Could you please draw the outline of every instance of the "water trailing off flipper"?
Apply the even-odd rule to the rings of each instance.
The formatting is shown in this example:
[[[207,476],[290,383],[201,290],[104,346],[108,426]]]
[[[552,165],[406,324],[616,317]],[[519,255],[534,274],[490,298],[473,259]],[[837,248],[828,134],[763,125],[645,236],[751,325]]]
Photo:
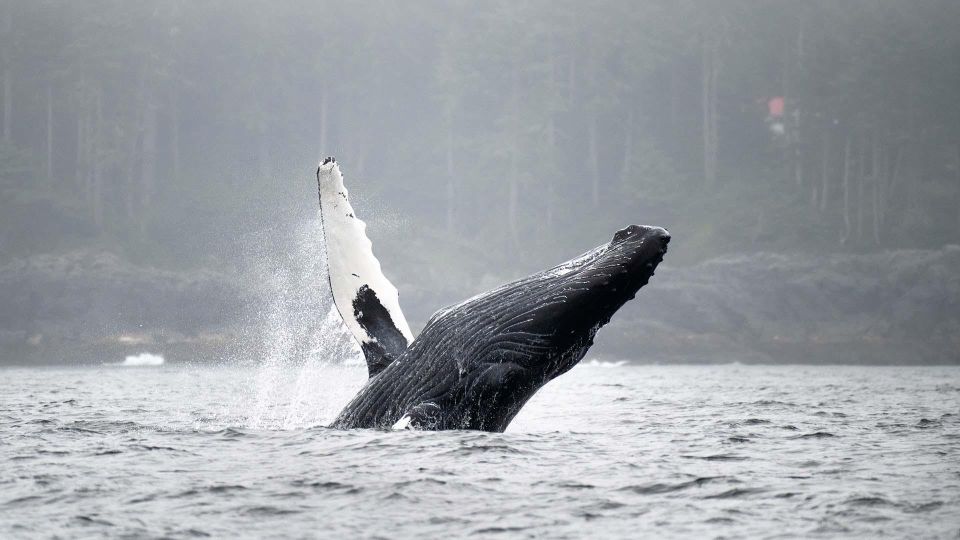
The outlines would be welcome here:
[[[365,225],[353,215],[337,164],[329,157],[317,171],[333,298],[347,326],[360,343],[367,358],[370,379],[332,423],[336,428],[504,430],[530,397],[545,384],[577,364],[592,345],[596,332],[649,281],[666,251],[671,236],[663,228],[632,225],[617,232],[609,242],[563,264],[497,288],[435,313],[417,338],[413,339],[399,306],[396,289],[383,275],[365,233]]]

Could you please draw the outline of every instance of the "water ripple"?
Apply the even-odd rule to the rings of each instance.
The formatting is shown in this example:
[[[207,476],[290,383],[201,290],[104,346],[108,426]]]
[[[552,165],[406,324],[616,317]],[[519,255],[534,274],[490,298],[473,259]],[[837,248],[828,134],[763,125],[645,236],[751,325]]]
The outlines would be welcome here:
[[[323,428],[363,380],[362,367],[332,367],[306,362],[294,365],[275,357],[267,367],[180,368],[168,366],[144,377],[127,368],[6,370],[0,376],[0,538],[43,537],[408,537],[427,538],[456,536],[573,538],[692,537],[765,537],[782,533],[803,537],[955,537],[960,527],[960,444],[960,368],[903,368],[724,366],[577,367],[535,395],[506,433],[345,431]]]

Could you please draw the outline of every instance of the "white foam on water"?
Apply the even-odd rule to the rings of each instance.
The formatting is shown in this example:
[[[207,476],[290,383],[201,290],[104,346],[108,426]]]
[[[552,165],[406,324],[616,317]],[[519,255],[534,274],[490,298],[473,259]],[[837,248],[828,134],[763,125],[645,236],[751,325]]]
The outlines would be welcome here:
[[[617,361],[604,361],[594,358],[589,360],[580,362],[578,366],[591,367],[595,367],[610,368],[619,367],[627,365],[627,361],[623,360]]]
[[[124,361],[114,365],[129,367],[150,367],[161,366],[166,362],[163,356],[146,352],[135,355],[129,355],[125,357]]]

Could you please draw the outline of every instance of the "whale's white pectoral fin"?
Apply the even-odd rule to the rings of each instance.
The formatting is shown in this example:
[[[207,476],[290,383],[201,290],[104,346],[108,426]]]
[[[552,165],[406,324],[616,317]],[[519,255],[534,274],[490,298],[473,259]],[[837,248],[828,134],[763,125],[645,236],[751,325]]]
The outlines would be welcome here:
[[[333,158],[327,158],[319,167],[317,173],[321,220],[324,232],[328,262],[329,280],[335,303],[346,326],[359,343],[366,357],[370,376],[377,374],[405,350],[414,337],[400,308],[397,289],[383,274],[378,260],[373,254],[371,242],[365,232],[366,224],[357,218],[349,200],[340,169]]]

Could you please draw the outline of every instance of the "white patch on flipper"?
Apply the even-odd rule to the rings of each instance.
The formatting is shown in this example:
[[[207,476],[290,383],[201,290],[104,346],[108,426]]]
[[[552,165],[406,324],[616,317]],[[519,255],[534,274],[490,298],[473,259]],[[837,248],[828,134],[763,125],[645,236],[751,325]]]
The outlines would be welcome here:
[[[405,415],[393,425],[391,429],[394,430],[402,430],[409,429],[410,423],[411,423],[411,419],[409,415]]]
[[[330,283],[335,303],[347,328],[360,344],[376,342],[376,338],[365,331],[354,316],[353,300],[358,296],[360,288],[365,285],[375,292],[380,302],[387,311],[396,327],[409,343],[413,338],[412,333],[399,305],[397,288],[383,275],[380,263],[373,253],[372,244],[365,232],[366,224],[357,217],[349,201],[347,190],[344,186],[342,175],[336,162],[332,161],[319,166],[318,179],[320,194],[320,214],[324,230]]]

